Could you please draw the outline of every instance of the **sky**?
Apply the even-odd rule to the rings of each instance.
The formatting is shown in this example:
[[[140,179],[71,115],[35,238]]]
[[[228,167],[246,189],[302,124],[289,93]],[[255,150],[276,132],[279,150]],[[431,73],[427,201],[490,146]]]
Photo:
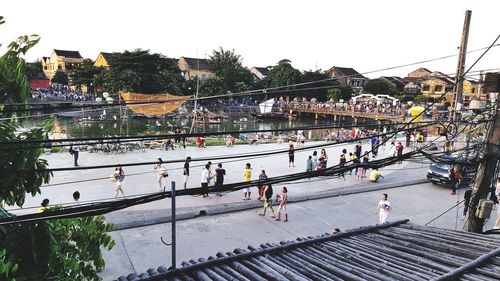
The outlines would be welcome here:
[[[117,52],[139,48],[161,53],[169,57],[209,57],[213,50],[218,48],[233,49],[243,57],[243,63],[246,67],[275,65],[280,59],[290,59],[294,67],[303,70],[329,69],[333,66],[352,67],[362,73],[448,55],[457,54],[466,10],[472,10],[468,50],[473,50],[490,45],[500,33],[500,1],[496,0],[422,0],[418,1],[360,0],[339,1],[249,0],[197,0],[143,1],[123,0],[119,1],[103,0],[70,1],[64,0],[1,0],[0,15],[5,17],[6,23],[0,27],[0,42],[5,45],[20,35],[37,33],[42,39],[27,55],[26,60],[32,61],[51,54],[53,49],[79,50],[83,57],[95,59],[99,52]],[[420,66],[450,74],[456,71],[457,57],[414,66],[369,74],[373,78],[383,75],[403,76]],[[490,51],[473,70],[500,68],[500,45]],[[466,67],[470,65],[482,52],[475,52],[467,55]]]

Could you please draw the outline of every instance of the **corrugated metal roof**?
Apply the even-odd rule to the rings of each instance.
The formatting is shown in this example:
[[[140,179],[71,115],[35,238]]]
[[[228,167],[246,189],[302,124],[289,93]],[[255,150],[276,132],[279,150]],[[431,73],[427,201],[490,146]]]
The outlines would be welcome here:
[[[202,258],[183,263],[181,268],[169,270],[163,266],[138,275],[134,273],[119,277],[118,281],[147,280],[325,280],[429,280],[443,277],[447,280],[497,280],[500,272],[500,239],[489,236],[409,224],[407,220],[386,224],[360,228],[332,234],[326,234],[316,237],[302,238],[277,244],[266,243],[257,248],[249,246],[247,250],[237,249],[229,253],[219,253],[214,257],[210,257],[206,260]]]

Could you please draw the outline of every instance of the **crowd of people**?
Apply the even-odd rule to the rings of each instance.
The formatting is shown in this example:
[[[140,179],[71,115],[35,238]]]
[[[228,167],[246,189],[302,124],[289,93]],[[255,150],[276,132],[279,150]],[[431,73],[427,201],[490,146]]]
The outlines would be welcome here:
[[[77,90],[73,90],[67,85],[60,84],[56,83],[52,83],[49,88],[37,88],[31,90],[31,96],[34,100],[43,102],[48,101],[88,101],[95,100],[96,96],[91,93],[84,93]]]

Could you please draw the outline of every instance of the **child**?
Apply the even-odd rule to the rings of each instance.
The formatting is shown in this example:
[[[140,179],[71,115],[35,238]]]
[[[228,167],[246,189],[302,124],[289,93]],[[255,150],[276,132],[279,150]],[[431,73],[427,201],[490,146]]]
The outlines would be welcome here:
[[[284,185],[281,190],[281,193],[277,195],[278,200],[279,204],[279,207],[277,211],[278,216],[276,220],[276,221],[280,221],[281,219],[281,210],[283,210],[284,214],[285,217],[284,222],[288,222],[288,217],[286,209],[287,199],[288,201],[287,189]]]
[[[265,199],[264,202],[263,212],[258,215],[263,216],[265,216],[265,214],[268,207],[271,210],[272,214],[271,218],[275,218],[275,215],[274,210],[272,205],[273,189],[271,184],[268,184],[265,189],[264,192]]]
[[[243,172],[244,174],[243,182],[250,182],[251,180],[252,173],[251,164],[247,162]],[[243,196],[242,200],[248,200],[252,199],[250,197],[251,194],[249,186],[244,189],[244,198]]]

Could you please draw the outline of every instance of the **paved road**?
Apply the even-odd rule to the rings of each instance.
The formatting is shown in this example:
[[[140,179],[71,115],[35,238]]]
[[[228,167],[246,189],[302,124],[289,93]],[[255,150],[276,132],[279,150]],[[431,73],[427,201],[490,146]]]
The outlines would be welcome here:
[[[81,201],[96,200],[102,199],[109,200],[114,198],[114,184],[110,182],[109,178],[114,169],[98,169],[96,170],[83,170],[55,172],[50,184],[56,184],[93,179],[102,179],[86,182],[80,182],[64,185],[42,187],[42,194],[34,197],[28,196],[23,210],[13,210],[18,214],[34,211],[28,207],[38,208],[43,198],[49,198],[52,205],[72,202],[72,193],[77,189],[81,194]],[[255,146],[245,145],[240,145],[230,148],[218,146],[210,146],[206,148],[199,148],[189,147],[185,149],[177,149],[173,151],[155,150],[149,150],[145,152],[135,151],[122,154],[110,154],[81,152],[79,163],[81,167],[95,165],[142,162],[153,162],[160,156],[163,160],[184,159],[188,156],[195,158],[202,157],[214,157],[232,154],[249,154],[266,151],[287,150],[287,144],[260,144]],[[242,181],[244,164],[248,162],[252,164],[253,170],[253,179],[257,179],[261,169],[265,169],[270,177],[305,171],[306,161],[308,155],[312,154],[312,150],[296,152],[296,168],[288,168],[288,157],[286,153],[260,157],[222,161],[227,172],[226,183]],[[123,186],[127,196],[156,192],[160,189],[156,182],[156,175],[153,170],[153,165],[145,166],[126,167],[125,171],[127,175]],[[331,189],[333,187],[349,186],[358,184],[357,178],[353,176],[342,180],[336,179],[325,181],[303,181],[289,186],[293,192],[317,192]],[[179,198],[177,207],[188,207],[227,203],[241,200],[242,192],[216,198],[208,199],[188,197]],[[48,160],[49,168],[72,167],[72,156],[68,153],[54,153],[43,157]],[[183,163],[166,164],[170,176],[163,183],[169,187],[169,181],[176,181],[178,189],[183,183],[182,169]],[[337,164],[342,149],[346,148],[349,152],[354,150],[354,144],[330,146],[326,148],[329,158],[329,166]],[[206,162],[192,162],[191,175],[188,187],[199,187],[201,167]],[[158,201],[148,204],[129,208],[128,211],[145,210],[154,210],[168,208],[168,202]],[[404,168],[406,164],[390,167],[381,171],[382,175],[389,175],[398,169]],[[388,152],[380,148],[379,157],[386,157]],[[363,150],[368,151],[370,148],[368,144],[363,144]],[[308,143],[316,146],[322,142]],[[255,189],[252,197],[256,198]],[[220,161],[213,161],[215,165]]]
[[[288,205],[289,223],[276,222],[269,217],[258,217],[259,209],[255,209],[218,215],[201,217],[177,222],[177,254],[179,266],[181,261],[214,255],[218,252],[226,252],[238,248],[244,248],[249,245],[258,245],[265,242],[274,242],[294,239],[298,237],[312,236],[331,231],[335,228],[348,229],[377,223],[377,218],[373,213],[374,208],[379,199],[381,193],[387,192],[394,208],[388,220],[395,220],[409,218],[413,223],[424,224],[442,212],[455,204],[457,200],[463,197],[463,190],[456,196],[451,196],[448,188],[428,183],[380,191],[369,192],[345,196],[299,202]],[[149,268],[164,265],[170,266],[170,248],[161,243],[160,237],[169,242],[171,225],[168,223],[112,232],[111,234],[117,243],[116,247],[110,252],[105,252],[106,269],[100,274],[106,281],[131,272],[143,272]],[[446,214],[430,225],[434,226],[455,229],[462,229],[463,222],[460,218],[462,210],[460,207],[458,219],[456,209]],[[496,218],[495,213],[486,225],[491,228]]]

